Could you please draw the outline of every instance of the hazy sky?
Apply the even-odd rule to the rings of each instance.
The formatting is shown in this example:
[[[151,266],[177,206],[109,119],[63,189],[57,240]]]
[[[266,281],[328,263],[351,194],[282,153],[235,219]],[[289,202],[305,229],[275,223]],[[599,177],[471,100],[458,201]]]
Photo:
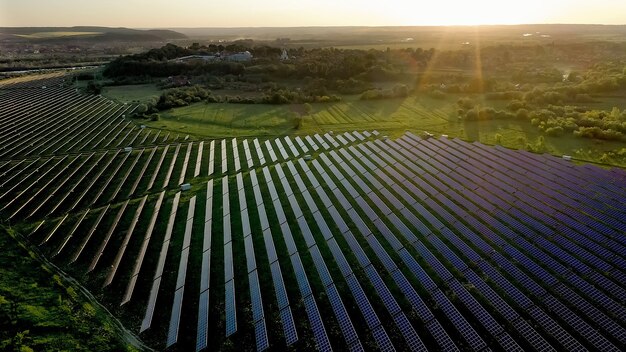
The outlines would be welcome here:
[[[208,0],[0,0],[0,26],[65,26],[86,25],[119,26],[140,28],[169,27],[245,27],[286,26],[419,25],[561,23],[626,24],[626,0],[427,0],[224,0],[220,1]]]

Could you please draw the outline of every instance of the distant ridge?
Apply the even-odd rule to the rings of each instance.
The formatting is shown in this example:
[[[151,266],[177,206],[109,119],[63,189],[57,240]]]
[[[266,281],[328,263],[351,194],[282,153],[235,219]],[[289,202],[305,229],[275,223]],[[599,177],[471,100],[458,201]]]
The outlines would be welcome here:
[[[91,26],[77,26],[75,27],[0,27],[0,40],[7,41],[17,41],[40,42],[72,40],[85,41],[89,41],[96,40],[100,42],[105,41],[131,41],[135,42],[140,41],[162,41],[184,39],[188,38],[183,34],[172,30],[164,29],[144,30],[124,28],[118,28]]]

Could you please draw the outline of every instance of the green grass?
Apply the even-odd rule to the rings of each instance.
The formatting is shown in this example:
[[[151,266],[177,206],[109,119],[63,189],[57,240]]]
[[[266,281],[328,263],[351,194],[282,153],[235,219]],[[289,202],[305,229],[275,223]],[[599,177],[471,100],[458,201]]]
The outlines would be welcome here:
[[[149,121],[144,123],[150,127],[166,129],[183,134],[190,134],[213,137],[242,136],[257,136],[285,134],[291,132],[294,126],[293,115],[288,106],[241,104],[208,104],[201,103],[162,112],[159,121]]]
[[[2,227],[0,233],[0,277],[0,350],[7,351],[58,350],[87,351],[107,351],[138,350],[142,347],[134,346],[128,343],[135,338],[119,328],[119,324],[100,306],[89,297],[74,282],[69,280],[55,268],[44,262],[39,255],[26,247],[15,233]]]
[[[545,148],[538,151],[559,155],[570,155],[585,161],[598,162],[604,153],[625,147],[622,142],[600,141],[566,135],[558,137],[547,136],[527,121],[516,120],[463,121],[458,119],[456,101],[461,96],[449,94],[442,99],[436,99],[422,95],[403,98],[368,101],[361,100],[356,96],[344,96],[341,102],[312,104],[314,110],[307,116],[303,116],[300,128],[294,128],[294,107],[283,105],[237,104],[208,104],[200,103],[163,112],[159,121],[145,122],[148,126],[172,131],[176,133],[215,138],[250,136],[306,135],[331,131],[340,132],[358,130],[376,130],[391,137],[398,137],[408,130],[418,133],[426,131],[439,135],[443,134],[471,141],[479,141],[486,144],[499,144],[510,148],[525,149],[529,144],[536,145],[541,135],[545,140]],[[611,106],[620,101],[614,97],[605,97],[607,101],[597,104]],[[498,109],[503,108],[500,102],[484,102],[485,106],[494,106]],[[616,165],[626,165],[626,160],[611,160],[607,162]]]
[[[64,31],[59,32],[41,32],[29,34],[15,35],[22,38],[33,39],[44,39],[57,38],[67,37],[90,36],[94,36],[104,34],[101,32],[82,32]]]
[[[102,91],[102,95],[110,99],[118,101],[122,103],[128,103],[136,101],[142,102],[157,99],[161,93],[155,84],[143,84],[141,85],[133,85],[111,86],[104,87]]]

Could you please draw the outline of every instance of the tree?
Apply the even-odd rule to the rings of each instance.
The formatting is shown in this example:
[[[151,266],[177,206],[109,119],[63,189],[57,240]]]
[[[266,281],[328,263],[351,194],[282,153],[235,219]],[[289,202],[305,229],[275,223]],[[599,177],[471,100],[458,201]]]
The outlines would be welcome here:
[[[140,116],[144,114],[148,111],[148,108],[146,104],[140,104],[136,107],[135,112],[135,114],[138,116]]]
[[[306,115],[310,115],[312,113],[313,109],[312,105],[310,103],[307,103],[303,104],[303,106],[304,110],[306,114]]]
[[[90,94],[97,95],[98,95],[101,93],[102,87],[101,85],[97,84],[93,81],[89,81],[86,87],[86,92]]]

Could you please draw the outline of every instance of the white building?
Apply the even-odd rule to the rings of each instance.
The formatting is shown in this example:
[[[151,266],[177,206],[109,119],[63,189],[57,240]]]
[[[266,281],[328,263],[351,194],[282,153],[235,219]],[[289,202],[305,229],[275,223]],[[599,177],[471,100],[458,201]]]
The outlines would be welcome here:
[[[243,62],[250,61],[252,58],[252,54],[248,51],[244,51],[246,52],[241,52],[233,54],[226,56],[226,60],[230,61]]]

